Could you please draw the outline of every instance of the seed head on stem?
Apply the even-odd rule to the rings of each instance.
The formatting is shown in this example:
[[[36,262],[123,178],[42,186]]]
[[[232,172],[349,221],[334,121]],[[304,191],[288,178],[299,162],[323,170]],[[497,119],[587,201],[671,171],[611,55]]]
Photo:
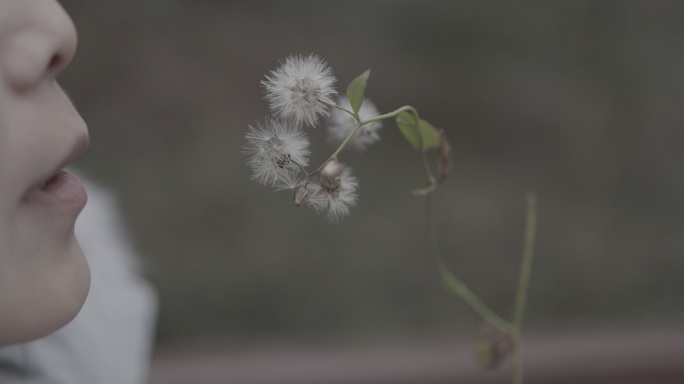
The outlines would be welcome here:
[[[337,222],[341,217],[346,216],[349,212],[351,207],[356,204],[357,196],[356,190],[358,186],[358,181],[351,173],[351,169],[338,162],[337,160],[330,160],[322,170],[319,176],[318,181],[312,188],[312,192],[308,201],[309,205],[319,212],[325,212],[328,219],[332,222]]]
[[[337,94],[334,85],[336,81],[331,69],[324,60],[314,54],[307,56],[293,55],[288,57],[278,68],[271,72],[261,84],[265,87],[265,99],[269,102],[271,110],[281,118],[290,120],[297,126],[306,125],[310,127],[315,127],[319,117],[328,115],[328,105],[333,103],[332,97]]]
[[[246,135],[247,143],[243,149],[244,154],[249,156],[247,164],[252,170],[252,179],[257,183],[272,187],[295,183],[300,168],[308,165],[309,147],[309,141],[307,137],[302,131],[283,121],[267,119],[263,124],[259,124],[256,128],[250,126]]]

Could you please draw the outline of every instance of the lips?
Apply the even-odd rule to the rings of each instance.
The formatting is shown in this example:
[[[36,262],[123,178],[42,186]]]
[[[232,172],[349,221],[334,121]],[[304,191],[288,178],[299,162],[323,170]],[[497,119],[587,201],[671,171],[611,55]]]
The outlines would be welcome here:
[[[45,177],[41,178],[25,195],[22,202],[28,206],[45,208],[62,213],[78,214],[86,204],[87,196],[85,189],[81,181],[77,177],[62,169],[87,150],[90,141],[87,134],[78,137],[74,142],[71,149],[65,156],[55,169]]]

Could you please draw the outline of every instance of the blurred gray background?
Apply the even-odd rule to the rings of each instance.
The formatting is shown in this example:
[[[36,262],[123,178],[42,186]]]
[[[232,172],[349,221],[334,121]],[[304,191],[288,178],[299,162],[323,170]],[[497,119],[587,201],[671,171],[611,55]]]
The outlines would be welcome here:
[[[117,193],[130,231],[161,301],[158,335],[159,344],[193,341],[243,342],[252,340],[308,338],[321,339],[476,334],[480,322],[470,309],[443,290],[426,247],[422,203],[408,194],[423,183],[419,160],[391,122],[384,125],[381,142],[364,153],[346,152],[341,159],[352,166],[360,181],[360,203],[341,224],[327,224],[323,217],[293,206],[289,192],[278,193],[253,183],[241,152],[247,127],[269,114],[259,82],[287,55],[317,53],[332,66],[342,91],[351,79],[371,67],[367,94],[383,112],[411,103],[433,125],[446,129],[454,150],[454,166],[450,179],[436,194],[437,217],[443,250],[451,269],[500,314],[510,316],[522,244],[526,192],[536,191],[539,203],[538,242],[526,317],[526,330],[585,324],[648,326],[682,323],[684,284],[684,134],[684,1],[343,1],[62,0],[80,32],[80,50],[62,81],[93,133],[91,150],[78,164],[85,173]],[[330,155],[323,128],[310,131],[314,165]]]

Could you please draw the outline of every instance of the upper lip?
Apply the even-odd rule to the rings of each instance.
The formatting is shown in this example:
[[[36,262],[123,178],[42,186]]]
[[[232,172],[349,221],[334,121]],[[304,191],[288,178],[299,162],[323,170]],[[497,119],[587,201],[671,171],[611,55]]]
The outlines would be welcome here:
[[[88,134],[82,134],[76,138],[70,150],[59,165],[53,172],[53,174],[58,171],[65,167],[81,155],[88,149],[90,141]]]
[[[31,189],[43,187],[45,184],[61,170],[81,155],[88,149],[90,141],[87,133],[77,136],[74,140],[70,150],[65,155],[55,168],[50,171],[50,173],[44,174],[42,178],[35,183]]]

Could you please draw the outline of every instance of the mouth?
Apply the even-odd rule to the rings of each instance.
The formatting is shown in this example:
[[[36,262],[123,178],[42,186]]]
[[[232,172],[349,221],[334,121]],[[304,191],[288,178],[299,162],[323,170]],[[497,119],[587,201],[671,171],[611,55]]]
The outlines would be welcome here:
[[[87,134],[77,137],[70,150],[50,173],[40,179],[27,191],[22,201],[28,205],[55,208],[71,212],[79,213],[85,205],[87,198],[85,190],[81,182],[77,177],[63,169],[86,151],[89,145],[89,136]]]

